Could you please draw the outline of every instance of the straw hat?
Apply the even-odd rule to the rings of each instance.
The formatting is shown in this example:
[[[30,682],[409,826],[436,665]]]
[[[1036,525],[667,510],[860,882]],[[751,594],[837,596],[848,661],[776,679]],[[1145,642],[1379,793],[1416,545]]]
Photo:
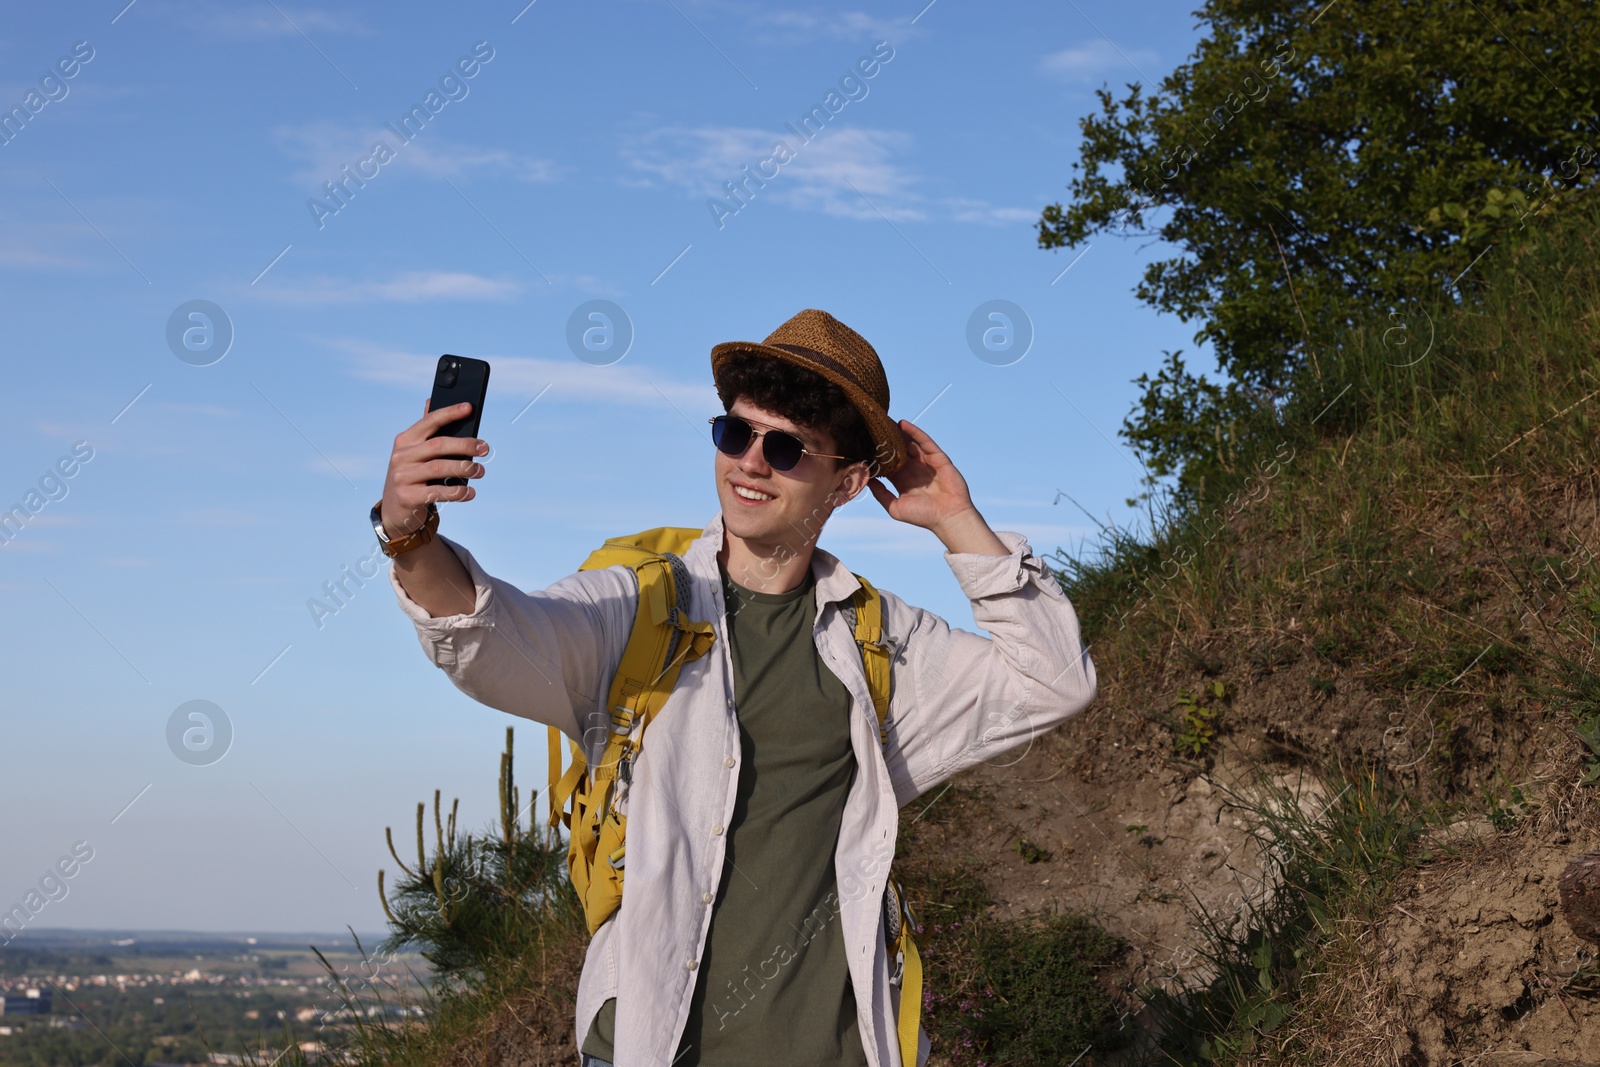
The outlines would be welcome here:
[[[864,338],[825,311],[805,308],[774,330],[762,343],[726,342],[715,345],[710,352],[714,378],[719,377],[726,360],[735,353],[746,352],[773,358],[813,371],[842,388],[863,418],[874,441],[876,457],[859,457],[876,460],[875,476],[887,476],[897,471],[909,455],[906,440],[897,422],[888,416],[890,393],[884,369],[875,350]]]

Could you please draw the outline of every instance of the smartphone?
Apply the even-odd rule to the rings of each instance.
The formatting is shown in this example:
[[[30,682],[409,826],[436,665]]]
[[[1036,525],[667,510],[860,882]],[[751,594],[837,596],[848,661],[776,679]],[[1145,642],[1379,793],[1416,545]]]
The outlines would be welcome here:
[[[446,424],[431,436],[478,438],[483,404],[486,396],[490,367],[486,361],[446,354],[440,357],[436,369],[429,409],[435,411],[464,401],[473,404],[467,417]],[[463,486],[468,484],[467,478],[452,476],[428,481],[429,485]],[[470,460],[476,457],[464,454],[444,456],[439,458]]]

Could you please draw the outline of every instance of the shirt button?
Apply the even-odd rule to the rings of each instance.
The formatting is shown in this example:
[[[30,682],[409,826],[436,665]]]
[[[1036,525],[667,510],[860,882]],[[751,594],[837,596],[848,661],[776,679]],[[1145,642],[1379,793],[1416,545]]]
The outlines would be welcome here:
[[[730,768],[735,767],[735,760],[731,757],[726,757],[724,763],[725,767]]]
[[[722,824],[714,824],[712,828],[712,834],[719,837],[723,832],[723,828]]]
[[[697,960],[693,959],[689,959],[685,961],[685,966],[686,970],[693,970],[697,964]]]
[[[703,903],[708,905],[713,903],[714,899],[714,894],[708,892],[703,895]]]
[[[731,709],[734,705],[733,700],[729,698],[726,702],[726,707]]]

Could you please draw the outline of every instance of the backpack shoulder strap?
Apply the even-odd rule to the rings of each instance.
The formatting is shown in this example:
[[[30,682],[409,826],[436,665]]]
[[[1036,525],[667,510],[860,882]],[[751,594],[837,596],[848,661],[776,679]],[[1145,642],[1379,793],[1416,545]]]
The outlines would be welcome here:
[[[702,532],[691,528],[662,527],[609,539],[586,558],[579,571],[623,565],[634,571],[637,581],[636,611],[629,636],[607,695],[612,726],[608,739],[608,754],[600,765],[615,767],[610,750],[627,736],[637,715],[645,710],[647,690],[662,689],[669,694],[682,662],[698,657],[710,646],[714,632],[709,623],[691,623],[688,611],[690,581],[687,569],[678,555]],[[557,815],[588,769],[583,748],[574,740],[570,745],[574,761],[563,776],[561,772],[561,735],[555,727],[549,727],[549,766],[551,825],[566,817]]]
[[[892,874],[887,884],[884,906],[890,948],[897,965],[890,983],[900,985],[901,991],[897,1035],[903,1067],[916,1067],[922,999],[922,966],[916,936],[917,924],[904,891]],[[887,747],[887,721],[890,698],[890,648],[884,639],[882,597],[865,577],[855,575],[862,587],[852,597],[855,618],[854,633],[862,654],[863,664],[879,725],[880,743]]]
[[[890,660],[888,644],[883,640],[882,599],[875,587],[864,577],[855,575],[862,586],[852,597],[855,619],[855,639],[860,647],[866,676],[880,731],[880,743],[887,744],[886,724],[890,699]]]
[[[621,564],[634,569],[639,581],[639,597],[629,643],[624,652],[623,662],[628,662],[630,652],[635,652],[633,643],[642,626],[659,622],[658,614],[668,599],[667,595],[645,587],[665,577],[658,568],[643,569],[638,566],[669,553],[681,555],[702,532],[691,528],[660,527],[633,534],[609,538],[586,558],[579,571],[593,570]],[[564,806],[586,769],[581,748],[576,742],[571,743],[574,762],[564,776],[561,771],[561,734],[555,727],[548,727],[550,799],[552,808],[551,825],[556,823],[555,811]],[[672,600],[687,610],[687,581],[674,581]]]
[[[592,552],[578,570],[598,569],[618,564],[632,565],[649,557],[673,553],[681,556],[687,549],[690,543],[702,535],[702,530],[676,527],[660,527],[634,534],[615,537],[606,540],[601,547]]]
[[[688,568],[674,550],[684,550],[702,531],[685,528],[662,528],[609,540],[586,560],[580,570],[622,565],[635,571],[638,592],[635,616],[624,650],[608,689],[607,708],[611,717],[600,761],[590,768],[584,746],[571,741],[572,765],[561,775],[560,733],[550,729],[550,823],[566,825],[570,832],[568,867],[591,933],[616,910],[621,898],[625,852],[626,817],[611,808],[619,787],[625,788],[642,744],[644,730],[672,693],[682,665],[710,650],[716,637],[712,623],[692,621],[689,610],[691,583]]]

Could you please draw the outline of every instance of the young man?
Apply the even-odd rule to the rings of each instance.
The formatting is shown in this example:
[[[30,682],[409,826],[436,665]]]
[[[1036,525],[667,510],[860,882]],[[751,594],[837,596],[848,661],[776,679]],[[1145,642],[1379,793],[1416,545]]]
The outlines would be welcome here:
[[[712,348],[712,371],[727,414],[712,421],[720,512],[686,552],[692,619],[713,621],[715,647],[687,665],[648,732],[631,784],[623,906],[594,933],[579,984],[576,1029],[585,1065],[902,1065],[896,1030],[900,997],[885,942],[884,889],[896,839],[898,809],[963,769],[1038,737],[1092,702],[1096,677],[1069,600],[1020,535],[990,530],[953,463],[920,428],[888,418],[889,390],[878,356],[865,340],[827,313],[808,308],[759,343],[729,342]],[[638,579],[624,566],[575,573],[544,590],[525,593],[487,574],[463,547],[433,535],[439,500],[469,500],[473,487],[428,486],[428,478],[484,475],[480,462],[438,458],[463,446],[428,435],[463,411],[431,412],[396,438],[378,517],[391,554],[393,587],[427,654],[465,693],[490,706],[557,727],[584,747],[592,767],[604,743],[608,689],[634,620]],[[891,655],[891,699],[884,746],[848,612],[858,579],[815,541],[830,514],[868,487],[892,518],[933,531],[987,638],[961,630],[883,590],[883,630]],[[919,1035],[918,1065],[927,1057],[927,1036]]]

